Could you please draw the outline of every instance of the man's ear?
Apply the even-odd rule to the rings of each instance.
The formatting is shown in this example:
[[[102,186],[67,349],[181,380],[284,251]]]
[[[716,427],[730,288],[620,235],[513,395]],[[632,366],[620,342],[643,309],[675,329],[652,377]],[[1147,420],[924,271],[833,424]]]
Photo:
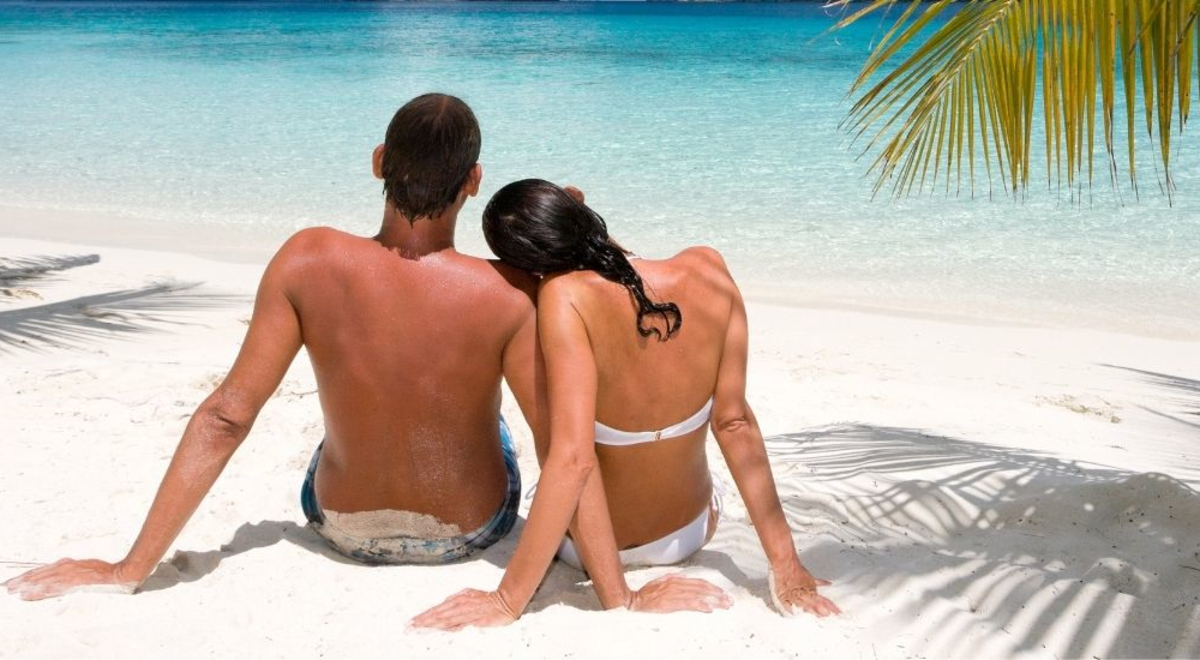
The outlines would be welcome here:
[[[476,163],[472,168],[468,175],[466,182],[464,184],[463,191],[470,197],[477,196],[483,175],[483,169],[481,164]]]
[[[583,204],[585,203],[585,197],[583,192],[577,187],[570,185],[564,186],[564,191],[574,198],[578,203]]]
[[[372,154],[372,169],[374,177],[378,179],[383,179],[382,166],[382,161],[385,150],[384,145],[380,143],[374,150]]]

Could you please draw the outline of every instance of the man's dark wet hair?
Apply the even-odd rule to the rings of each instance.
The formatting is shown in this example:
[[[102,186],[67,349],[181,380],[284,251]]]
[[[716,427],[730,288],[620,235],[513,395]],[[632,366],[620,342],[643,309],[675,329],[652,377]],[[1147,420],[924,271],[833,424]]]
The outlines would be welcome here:
[[[414,98],[396,112],[387,129],[382,160],[383,189],[386,197],[400,214],[411,222],[422,217],[435,217],[452,205],[478,160],[481,144],[479,125],[472,111],[462,100],[450,95],[431,93]]]

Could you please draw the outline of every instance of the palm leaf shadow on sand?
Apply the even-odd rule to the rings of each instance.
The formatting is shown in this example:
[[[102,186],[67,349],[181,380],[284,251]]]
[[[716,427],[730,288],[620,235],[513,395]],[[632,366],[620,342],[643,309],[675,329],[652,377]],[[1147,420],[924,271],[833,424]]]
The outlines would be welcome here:
[[[1200,423],[1177,416],[1181,414],[1200,417],[1200,380],[1111,364],[1103,364],[1102,366],[1131,373],[1140,376],[1147,382],[1160,388],[1168,395],[1165,402],[1172,412],[1165,412],[1144,407],[1148,412],[1200,429]]]
[[[73,298],[68,300],[0,312],[0,351],[20,349],[37,351],[55,348],[79,348],[88,343],[116,336],[142,334],[161,330],[162,326],[187,324],[180,315],[185,312],[244,303],[247,297],[194,291],[200,283],[163,283]]]
[[[1139,474],[1059,459],[1049,454],[930,435],[915,429],[857,425],[844,425],[776,436],[767,441],[786,514],[794,528],[813,534],[804,555],[838,573],[824,576],[866,594],[895,614],[883,616],[948,655],[962,658],[998,649],[979,647],[981,630],[1009,636],[998,643],[1012,652],[1049,650],[1061,656],[1158,657],[1200,655],[1200,497],[1184,483],[1164,474]]]
[[[0,300],[12,301],[20,299],[41,298],[32,290],[15,287],[58,279],[58,275],[65,270],[98,263],[101,259],[96,253],[87,255],[41,255],[21,258],[0,257]]]
[[[8,286],[27,281],[50,278],[59,272],[73,268],[94,264],[100,262],[100,256],[95,253],[85,255],[40,255],[29,257],[0,257],[0,285]]]

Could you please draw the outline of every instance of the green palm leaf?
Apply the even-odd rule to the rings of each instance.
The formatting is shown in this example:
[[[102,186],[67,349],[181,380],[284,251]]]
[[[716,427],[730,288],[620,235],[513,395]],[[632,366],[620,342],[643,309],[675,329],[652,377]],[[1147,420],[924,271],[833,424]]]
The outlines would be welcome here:
[[[1110,179],[1119,185],[1118,145],[1116,135],[1118,100],[1124,106],[1125,158],[1131,187],[1137,193],[1137,114],[1144,116],[1146,133],[1156,147],[1163,190],[1170,196],[1172,133],[1187,124],[1200,51],[1200,0],[907,0],[869,0],[838,23],[840,28],[898,4],[907,4],[874,49],[849,92],[857,97],[842,126],[865,142],[864,153],[874,153],[869,170],[876,176],[875,193],[891,185],[893,195],[907,195],[943,184],[960,192],[965,181],[974,193],[977,161],[982,161],[990,192],[998,180],[1005,190],[1014,194],[1030,185],[1035,120],[1044,124],[1047,181],[1074,186],[1093,182],[1097,132],[1104,143]],[[850,5],[849,0],[833,0],[833,5]]]

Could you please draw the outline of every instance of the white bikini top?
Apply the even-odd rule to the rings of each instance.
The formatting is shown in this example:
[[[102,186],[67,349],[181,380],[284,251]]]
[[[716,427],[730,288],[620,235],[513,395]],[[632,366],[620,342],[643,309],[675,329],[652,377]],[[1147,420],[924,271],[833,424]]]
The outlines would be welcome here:
[[[713,399],[711,397],[699,411],[683,421],[658,431],[634,432],[623,431],[611,428],[599,422],[595,422],[595,443],[613,446],[633,445],[681,436],[700,428],[710,420]]]

